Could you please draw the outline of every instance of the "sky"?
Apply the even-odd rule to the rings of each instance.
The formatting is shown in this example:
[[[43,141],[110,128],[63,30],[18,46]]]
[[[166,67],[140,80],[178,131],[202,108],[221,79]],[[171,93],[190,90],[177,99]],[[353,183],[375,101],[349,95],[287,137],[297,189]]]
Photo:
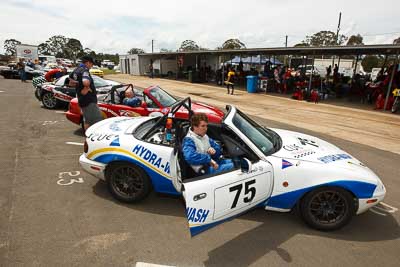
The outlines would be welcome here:
[[[184,40],[192,40],[202,47],[213,49],[221,45],[226,39],[236,38],[243,42],[247,48],[268,47],[284,47],[286,34],[288,38],[288,47],[293,46],[318,31],[325,30],[336,32],[340,12],[342,12],[340,33],[345,35],[362,34],[365,44],[391,44],[395,38],[400,37],[399,0],[336,0],[332,1],[290,0],[228,0],[198,0],[157,0],[145,1],[129,0],[95,1],[70,0],[66,1],[43,0],[39,1],[17,0],[0,0],[0,53],[4,53],[4,40],[15,39],[25,44],[38,45],[56,34],[80,40],[84,48],[89,48],[98,53],[126,54],[130,48],[139,48],[151,53],[151,44],[154,39],[154,52],[158,52],[162,48],[173,50],[178,49]]]

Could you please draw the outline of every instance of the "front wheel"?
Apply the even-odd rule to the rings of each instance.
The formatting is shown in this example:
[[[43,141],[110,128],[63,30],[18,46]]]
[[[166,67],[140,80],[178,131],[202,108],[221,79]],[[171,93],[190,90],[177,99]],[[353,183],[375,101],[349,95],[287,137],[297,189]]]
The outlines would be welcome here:
[[[55,98],[53,93],[49,92],[45,92],[42,96],[42,102],[44,107],[48,109],[54,109],[56,108],[58,104],[58,100]]]
[[[396,113],[398,111],[400,104],[400,97],[397,96],[395,99],[393,104],[391,110],[392,113]]]
[[[323,187],[314,190],[307,194],[303,199],[301,203],[301,214],[304,221],[310,226],[315,229],[325,231],[331,231],[339,229],[349,223],[355,213],[355,202],[353,196],[347,191],[341,188],[335,187]]]
[[[151,183],[149,178],[143,169],[135,165],[129,163],[121,162],[117,162],[119,163],[114,163],[109,166],[106,171],[106,179],[108,186],[109,191],[113,197],[122,202],[131,203],[140,201],[147,197],[151,190]]]

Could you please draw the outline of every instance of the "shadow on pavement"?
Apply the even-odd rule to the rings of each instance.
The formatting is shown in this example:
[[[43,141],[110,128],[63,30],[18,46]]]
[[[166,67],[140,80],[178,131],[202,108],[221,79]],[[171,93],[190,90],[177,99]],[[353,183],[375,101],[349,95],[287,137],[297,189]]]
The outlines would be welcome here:
[[[247,266],[255,262],[260,258],[274,250],[285,262],[292,263],[292,258],[289,252],[279,246],[289,240],[297,234],[330,238],[337,240],[364,242],[393,240],[400,238],[400,228],[395,218],[389,212],[384,216],[369,212],[354,217],[350,224],[342,229],[332,232],[322,232],[311,229],[301,221],[296,212],[288,213],[269,212],[262,209],[256,209],[240,217],[240,219],[258,222],[262,224],[249,231],[243,233],[219,247],[209,252],[209,259],[204,262],[205,266]],[[93,192],[100,197],[112,201],[117,204],[131,209],[160,215],[175,216],[185,218],[185,213],[184,204],[181,198],[161,195],[153,193],[145,200],[136,204],[125,204],[114,200],[107,190],[106,182],[100,181],[93,188]],[[220,224],[218,231],[222,231],[224,226]]]

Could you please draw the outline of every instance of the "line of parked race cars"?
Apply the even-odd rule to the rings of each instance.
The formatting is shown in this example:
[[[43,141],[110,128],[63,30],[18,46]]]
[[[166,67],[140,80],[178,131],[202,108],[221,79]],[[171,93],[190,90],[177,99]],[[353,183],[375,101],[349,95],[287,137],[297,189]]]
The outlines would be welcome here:
[[[185,201],[187,218],[191,235],[195,235],[239,215],[257,207],[275,211],[286,212],[296,210],[307,224],[315,229],[326,231],[339,229],[349,223],[353,215],[362,213],[382,201],[386,193],[385,186],[376,174],[353,156],[330,143],[309,135],[280,129],[267,128],[254,121],[234,106],[227,105],[225,110],[202,103],[192,102],[190,98],[180,99],[173,96],[158,86],[152,86],[145,89],[134,88],[134,92],[143,102],[138,108],[122,105],[125,90],[131,86],[93,76],[98,93],[99,105],[105,119],[91,126],[86,132],[84,151],[79,160],[83,169],[96,177],[105,181],[111,195],[119,201],[131,203],[138,202],[148,196],[151,190],[172,195],[182,195]],[[190,116],[197,112],[206,113],[209,119],[208,135],[219,143],[223,149],[223,157],[232,159],[236,167],[232,170],[212,175],[197,175],[184,160],[181,150],[182,142],[190,126]],[[68,75],[50,83],[45,83],[35,88],[35,95],[42,103],[45,108],[51,109],[68,104],[67,119],[78,125],[82,124],[82,115],[75,96],[75,89],[67,86]]]

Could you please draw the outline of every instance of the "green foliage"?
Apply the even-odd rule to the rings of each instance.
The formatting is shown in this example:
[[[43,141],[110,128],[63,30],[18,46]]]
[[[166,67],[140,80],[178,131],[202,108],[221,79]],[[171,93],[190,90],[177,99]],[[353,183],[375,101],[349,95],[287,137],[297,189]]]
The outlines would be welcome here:
[[[161,48],[160,51],[161,53],[165,53],[174,52],[173,50],[165,48]]]
[[[400,37],[399,37],[393,41],[393,44],[400,44]]]
[[[16,55],[16,45],[21,44],[21,42],[17,40],[13,39],[7,39],[6,41],[5,39],[4,46],[5,54],[8,55]]]
[[[200,47],[196,44],[197,43],[191,40],[186,40],[184,41],[183,41],[179,49],[179,51],[187,51],[200,50]]]
[[[349,46],[353,46],[364,45],[363,41],[363,37],[359,34],[355,35],[352,35],[348,40],[346,45]]]
[[[143,49],[139,48],[131,48],[127,53],[131,55],[134,54],[138,54],[145,53],[145,51]]]
[[[365,71],[369,72],[373,69],[371,68],[381,67],[382,63],[383,63],[383,59],[377,56],[373,55],[368,55],[364,57],[361,63]]]
[[[337,37],[335,33],[331,31],[320,31],[310,36],[306,36],[306,40],[305,40],[301,42],[308,45],[302,45],[304,46],[314,46],[318,47],[323,46],[327,46],[342,45],[347,39],[348,38],[344,35],[339,35],[338,39]]]
[[[302,42],[295,45],[293,46],[296,47],[309,47],[310,45],[310,44],[303,41]]]
[[[239,49],[246,48],[245,44],[238,39],[228,39],[221,45],[223,46],[216,48],[219,49],[226,50],[235,49]]]

